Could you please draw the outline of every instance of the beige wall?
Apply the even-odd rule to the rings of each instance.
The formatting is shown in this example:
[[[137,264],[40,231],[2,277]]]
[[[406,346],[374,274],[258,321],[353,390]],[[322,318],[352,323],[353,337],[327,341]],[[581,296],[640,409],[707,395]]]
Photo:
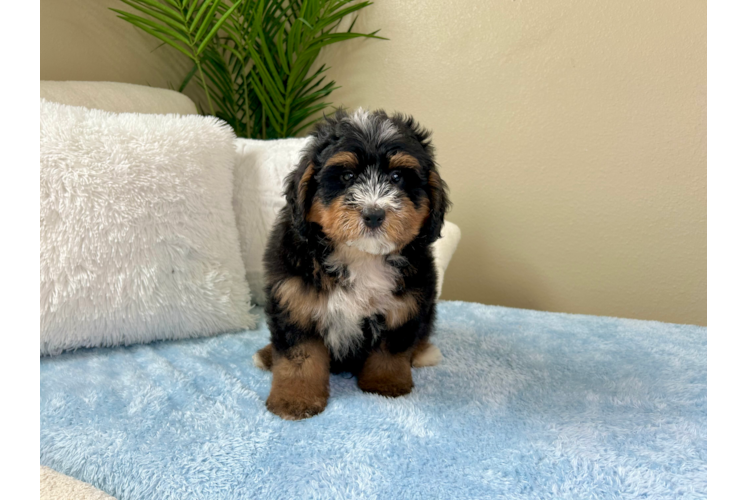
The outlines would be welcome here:
[[[451,186],[454,209],[449,218],[462,228],[463,239],[446,276],[443,297],[529,308],[706,324],[706,3],[701,1],[623,1],[577,0],[564,2],[459,0],[434,2],[379,0],[368,12],[360,26],[362,30],[379,28],[391,41],[357,43],[332,48],[324,57],[332,64],[331,76],[343,85],[334,98],[347,106],[363,105],[410,112],[432,129],[444,178]]]
[[[161,46],[159,41],[117,18],[117,14],[108,9],[133,10],[119,0],[41,0],[40,38],[40,79],[47,80],[110,81],[131,83],[166,88],[178,88],[191,65],[188,58],[167,46]],[[187,94],[195,100],[200,97],[199,90],[191,86]]]
[[[344,86],[333,95],[335,103],[408,112],[432,129],[444,178],[450,186],[455,207],[448,218],[461,226],[463,239],[447,273],[443,297],[519,307],[706,324],[706,2],[693,0],[629,1],[572,0],[565,2],[493,0],[378,1],[359,19],[359,29],[380,29],[391,41],[356,41],[328,49],[321,57],[333,67],[329,74]],[[164,49],[149,53],[156,44],[102,9],[117,2],[89,0],[42,0],[42,79],[112,80],[165,86],[167,80],[177,83],[186,63]]]

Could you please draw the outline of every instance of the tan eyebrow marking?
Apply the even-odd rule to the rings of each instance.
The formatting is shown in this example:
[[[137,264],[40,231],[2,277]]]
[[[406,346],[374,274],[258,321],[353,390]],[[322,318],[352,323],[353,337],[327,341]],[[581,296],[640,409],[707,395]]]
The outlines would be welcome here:
[[[411,155],[402,152],[398,152],[390,158],[389,164],[390,168],[420,168],[420,165],[416,158]]]
[[[326,166],[338,166],[356,167],[358,163],[357,158],[353,153],[349,152],[340,152],[335,154],[326,162]]]
[[[299,183],[298,192],[299,197],[303,204],[306,196],[309,182],[313,175],[313,164],[310,163],[304,173]]]

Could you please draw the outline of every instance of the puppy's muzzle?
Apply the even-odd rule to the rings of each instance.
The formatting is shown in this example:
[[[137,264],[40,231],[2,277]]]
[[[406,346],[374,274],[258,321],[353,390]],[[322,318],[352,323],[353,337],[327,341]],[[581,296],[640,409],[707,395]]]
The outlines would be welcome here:
[[[368,228],[373,229],[377,228],[383,224],[385,217],[385,210],[381,208],[376,207],[374,208],[368,208],[363,211],[362,216],[364,223]]]

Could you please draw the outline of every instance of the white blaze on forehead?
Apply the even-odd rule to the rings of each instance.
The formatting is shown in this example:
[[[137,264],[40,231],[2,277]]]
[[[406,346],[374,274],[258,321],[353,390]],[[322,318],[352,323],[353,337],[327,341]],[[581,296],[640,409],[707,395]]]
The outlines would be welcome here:
[[[346,204],[357,207],[363,212],[368,209],[377,208],[383,209],[387,212],[384,225],[388,224],[387,219],[391,217],[397,217],[402,205],[398,192],[385,175],[381,173],[374,167],[368,167],[355,185],[351,187],[346,200]],[[358,222],[361,233],[361,238],[348,241],[347,245],[369,254],[380,255],[385,255],[395,251],[395,245],[386,239],[386,232],[379,231],[373,234],[368,234],[361,218]]]
[[[393,122],[381,115],[373,114],[363,108],[359,108],[346,119],[357,128],[361,133],[365,141],[377,146],[388,140],[397,136],[398,132],[396,127]]]
[[[357,183],[349,189],[349,204],[354,205],[363,209],[368,208],[381,208],[387,210],[396,210],[402,207],[397,191],[387,179],[384,175],[379,173],[374,167],[368,167]]]
[[[369,111],[361,107],[359,107],[354,113],[350,115],[350,121],[357,126],[362,129],[366,128],[370,115]]]

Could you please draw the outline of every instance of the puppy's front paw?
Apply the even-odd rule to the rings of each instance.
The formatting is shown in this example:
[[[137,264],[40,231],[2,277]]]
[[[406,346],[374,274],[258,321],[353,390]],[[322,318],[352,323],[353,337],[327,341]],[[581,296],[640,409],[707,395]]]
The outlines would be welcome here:
[[[398,397],[411,393],[413,386],[412,379],[408,377],[400,377],[396,378],[390,377],[365,377],[358,380],[358,385],[363,391],[377,394],[388,397]]]
[[[379,349],[372,352],[366,360],[362,369],[358,375],[358,385],[364,391],[378,394],[389,397],[398,397],[410,393],[413,387],[411,367],[411,353],[401,353],[394,355],[383,349]]]
[[[327,403],[327,399],[322,397],[297,399],[274,395],[272,391],[266,403],[267,410],[284,419],[294,421],[311,417],[320,413],[325,409]]]
[[[329,395],[329,354],[321,339],[306,342],[293,347],[283,354],[278,353],[272,348],[272,361],[273,379],[269,396],[266,402],[266,406],[269,411],[287,420],[298,420],[308,418],[320,413],[325,409]]]

